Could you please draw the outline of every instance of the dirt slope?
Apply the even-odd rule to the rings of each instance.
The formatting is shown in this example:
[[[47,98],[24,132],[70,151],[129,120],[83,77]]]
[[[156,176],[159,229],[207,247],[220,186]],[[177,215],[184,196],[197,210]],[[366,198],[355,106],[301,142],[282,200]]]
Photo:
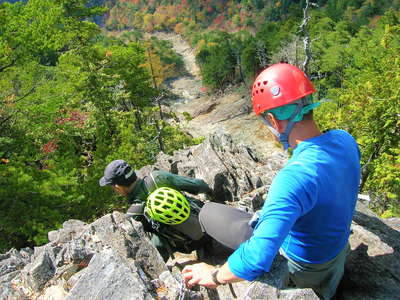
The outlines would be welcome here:
[[[195,62],[195,53],[188,43],[179,36],[172,33],[154,33],[157,38],[171,41],[174,46],[174,50],[182,56],[187,70],[188,75],[180,77],[168,83],[169,87],[179,98],[172,103],[170,102],[171,109],[177,114],[181,121],[181,126],[187,131],[194,136],[207,136],[215,132],[223,132],[231,134],[234,141],[250,145],[262,156],[269,156],[272,152],[281,151],[272,140],[271,136],[266,128],[258,118],[253,114],[251,104],[250,93],[244,88],[231,87],[222,95],[207,95],[203,90],[199,69]],[[184,112],[188,113],[193,119],[188,122],[183,115]]]

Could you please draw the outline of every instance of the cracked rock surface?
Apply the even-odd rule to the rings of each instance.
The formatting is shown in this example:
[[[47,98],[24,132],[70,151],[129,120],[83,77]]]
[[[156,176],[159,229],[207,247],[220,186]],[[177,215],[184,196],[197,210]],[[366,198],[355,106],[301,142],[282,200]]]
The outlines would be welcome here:
[[[179,267],[197,260],[196,255],[186,260],[176,258],[175,263],[167,267],[157,250],[151,245],[141,224],[125,217],[122,212],[113,212],[102,217],[90,224],[77,220],[67,220],[61,229],[49,232],[49,244],[31,249],[11,250],[4,254],[0,254],[0,299],[21,300],[29,299],[54,300],[92,299],[96,300],[117,299],[207,299],[211,300],[224,299],[318,299],[311,289],[282,289],[282,279],[286,268],[285,259],[278,254],[270,272],[252,282],[241,282],[230,285],[220,286],[215,291],[203,288],[188,290],[183,287],[179,274]],[[139,173],[143,174],[152,170],[161,169],[183,175],[204,179],[215,191],[214,200],[251,211],[259,209],[268,190],[272,179],[285,162],[285,157],[278,153],[267,159],[258,157],[249,146],[234,143],[230,135],[213,135],[201,144],[176,152],[172,155],[159,154],[156,164],[140,169]],[[379,218],[359,200],[354,218],[350,240],[351,249],[347,260],[345,274],[338,290],[338,299],[399,299],[400,291],[400,235],[399,228],[400,220],[396,218],[385,220]],[[216,256],[207,253],[202,257],[212,263],[223,263],[230,253]]]

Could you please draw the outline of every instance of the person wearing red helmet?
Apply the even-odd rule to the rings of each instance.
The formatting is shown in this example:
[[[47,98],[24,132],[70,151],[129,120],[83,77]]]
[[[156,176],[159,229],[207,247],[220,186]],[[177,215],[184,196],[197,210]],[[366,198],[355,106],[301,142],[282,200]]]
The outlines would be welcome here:
[[[279,251],[287,259],[288,271],[287,278],[283,279],[298,287],[311,288],[322,299],[332,299],[343,274],[351,223],[357,198],[360,178],[360,153],[356,142],[352,136],[343,130],[332,130],[322,133],[313,119],[312,110],[320,104],[313,103],[311,96],[316,90],[305,74],[295,66],[288,64],[275,64],[261,72],[252,85],[252,99],[254,111],[283,145],[284,149],[293,148],[293,154],[289,161],[273,180],[268,192],[263,208],[258,214],[252,215],[229,206],[215,203],[206,203],[200,212],[199,219],[204,231],[216,240],[235,251],[220,269],[204,263],[187,266],[181,271],[189,286],[197,284],[209,287],[215,287],[221,284],[243,280],[253,280],[269,270],[275,256]],[[227,224],[226,230],[217,229]]]
[[[277,64],[272,67],[266,69],[257,77],[253,85],[252,92],[252,99],[254,112],[258,115],[262,115],[262,119],[266,124],[270,130],[278,139],[286,150],[290,147],[289,140],[290,133],[295,123],[301,121],[304,115],[307,115],[310,111],[319,106],[319,103],[313,103],[310,95],[316,91],[310,80],[305,75],[301,70],[294,66],[287,64]],[[307,129],[308,135],[319,135],[320,133],[314,122],[309,124],[313,127],[311,132]],[[279,130],[285,125],[285,130]],[[285,121],[283,123],[278,121]]]

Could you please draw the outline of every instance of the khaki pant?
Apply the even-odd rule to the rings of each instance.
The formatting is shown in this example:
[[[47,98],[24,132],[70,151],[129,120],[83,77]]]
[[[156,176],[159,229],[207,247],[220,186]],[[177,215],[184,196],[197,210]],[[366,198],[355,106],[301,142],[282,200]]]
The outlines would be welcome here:
[[[335,295],[336,291],[344,272],[344,267],[347,254],[350,250],[348,243],[336,257],[326,263],[316,264],[311,264],[302,262],[298,262],[287,257],[281,248],[280,253],[287,259],[288,273],[288,280],[292,282],[296,287],[305,288],[312,288],[315,293],[322,299],[330,300]]]

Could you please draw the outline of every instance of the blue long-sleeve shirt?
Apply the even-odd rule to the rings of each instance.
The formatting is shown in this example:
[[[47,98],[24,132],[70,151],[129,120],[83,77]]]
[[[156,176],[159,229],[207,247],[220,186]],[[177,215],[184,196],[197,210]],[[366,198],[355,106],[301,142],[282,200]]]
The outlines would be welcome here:
[[[324,263],[335,257],[343,248],[347,242],[350,232],[350,226],[356,203],[360,178],[360,155],[357,144],[351,135],[341,130],[332,130],[321,135],[302,142],[294,149],[293,155],[284,168],[277,174],[271,185],[258,222],[250,239],[242,244],[228,259],[229,268],[236,276],[251,281],[264,272],[268,272],[275,256],[281,246],[288,258],[301,262],[312,263]]]

